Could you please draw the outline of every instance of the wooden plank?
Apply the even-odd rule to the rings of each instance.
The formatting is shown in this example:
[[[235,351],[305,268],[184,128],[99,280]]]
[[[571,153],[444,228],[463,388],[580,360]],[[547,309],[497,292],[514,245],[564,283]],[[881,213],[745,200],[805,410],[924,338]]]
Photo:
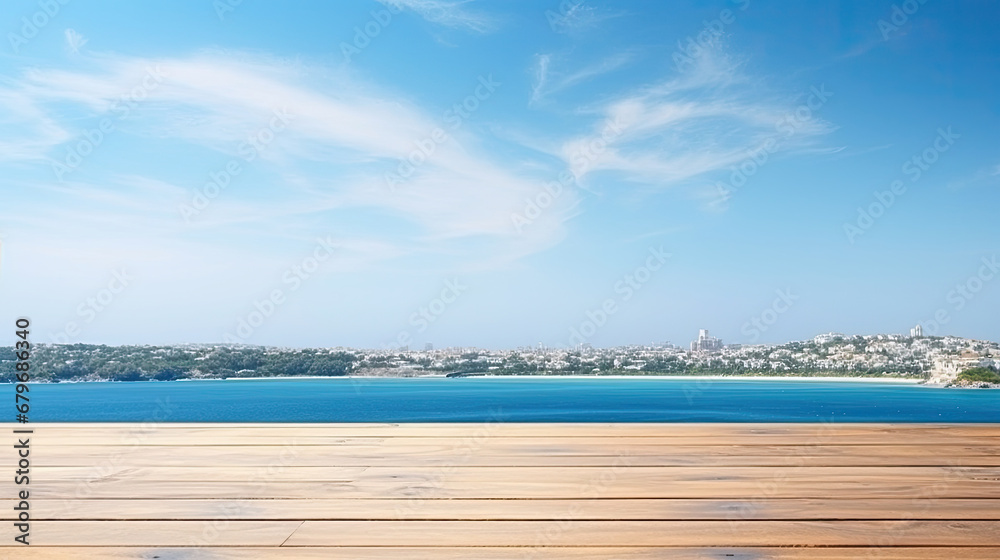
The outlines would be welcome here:
[[[835,443],[841,445],[883,445],[887,444],[996,446],[1000,444],[1000,437],[992,435],[956,435],[945,432],[892,434],[888,433],[833,434],[828,433],[721,435],[681,435],[666,437],[644,436],[597,436],[563,437],[557,432],[547,438],[535,437],[487,435],[480,437],[373,437],[313,435],[290,432],[286,435],[208,434],[193,436],[157,432],[134,437],[118,438],[117,443],[138,446],[229,446],[244,445],[267,446],[286,446],[292,444],[299,446],[361,447],[366,446],[388,450],[415,445],[472,448],[490,448],[494,446],[527,445],[554,445],[559,444],[600,447],[615,446],[656,446],[665,447],[687,445],[782,445],[813,446]],[[90,434],[64,434],[47,436],[41,433],[35,433],[32,440],[39,446],[61,446],[65,445],[106,447],[116,439]]]
[[[852,479],[841,481],[815,480],[798,480],[773,483],[757,480],[717,480],[709,482],[660,481],[655,477],[621,477],[608,483],[569,481],[540,482],[518,477],[508,480],[466,480],[439,482],[432,480],[408,480],[364,482],[325,482],[249,481],[209,482],[174,481],[139,483],[130,480],[52,481],[32,485],[31,494],[37,499],[144,498],[155,499],[190,499],[279,498],[283,499],[338,498],[454,499],[459,498],[502,499],[544,499],[600,497],[605,498],[705,498],[751,500],[769,498],[820,498],[836,496],[848,499],[917,498],[1000,498],[1000,483],[989,481],[898,481],[889,476],[882,480]],[[4,483],[0,488],[4,495],[12,495],[16,488],[10,483]]]
[[[209,521],[39,521],[31,524],[30,538],[31,546],[280,546],[302,523],[298,521],[271,521],[213,520]],[[20,558],[20,552],[27,547],[21,547],[16,558]]]
[[[728,465],[733,466],[929,466],[947,464],[974,466],[1000,466],[1000,446],[939,446],[933,447],[909,445],[861,446],[828,445],[814,446],[678,446],[666,448],[650,446],[616,447],[612,449],[561,444],[524,445],[487,449],[469,449],[416,446],[408,448],[394,448],[392,454],[366,447],[352,448],[332,448],[312,446],[260,447],[249,445],[220,448],[203,446],[148,447],[112,446],[101,448],[66,445],[37,447],[32,450],[33,463],[40,466],[99,466],[104,469],[120,465],[139,466],[207,466],[220,464],[250,466],[266,466],[278,459],[284,465],[307,466],[433,466],[444,464],[476,466],[559,466],[563,465],[608,466],[620,464],[622,455],[629,457],[630,464],[638,466]]]
[[[1000,520],[1000,499],[907,499],[788,499],[780,500],[642,499],[543,499],[509,500],[458,499],[446,500],[371,499],[213,500],[199,499],[171,500],[135,499],[35,500],[31,503],[33,520],[197,520],[234,518],[261,520],[538,520],[553,519],[576,520],[722,520],[893,519]],[[0,500],[0,520],[13,520],[15,500]]]
[[[786,546],[971,546],[1000,547],[1000,522],[994,521],[571,521],[315,521],[298,522],[218,520],[212,521],[40,521],[32,524],[32,546],[279,546],[367,546],[388,547],[450,546],[467,547],[492,546],[562,546],[585,547],[627,546],[694,547],[710,542],[715,546],[735,547]]]
[[[832,443],[808,446],[775,444],[765,445],[730,444],[662,445],[653,444],[636,446],[622,444],[610,445],[586,445],[554,438],[547,442],[499,442],[491,447],[469,446],[456,443],[440,445],[413,444],[392,446],[391,450],[394,456],[426,453],[465,454],[472,452],[497,456],[522,456],[549,452],[561,455],[612,455],[621,449],[634,450],[634,454],[651,455],[665,454],[682,455],[723,454],[730,455],[876,455],[880,454],[932,456],[971,455],[991,456],[1000,459],[1000,445],[949,445],[935,446],[888,443],[878,446]],[[227,446],[196,446],[178,445],[169,447],[195,456],[219,451],[264,454],[277,454],[284,447],[301,449],[301,453],[319,453],[333,456],[345,454],[369,453],[375,456],[385,449],[377,445],[296,446],[294,439],[285,446],[271,446],[250,444]],[[51,445],[47,442],[34,448],[39,455],[56,456],[106,455],[121,453],[157,452],[160,446],[148,447],[134,445],[104,446],[99,449],[71,444]]]
[[[457,463],[439,467],[337,467],[319,466],[309,467],[287,466],[276,462],[271,468],[221,465],[196,467],[186,466],[150,467],[114,466],[97,473],[89,467],[34,467],[35,483],[43,485],[58,481],[86,481],[106,479],[126,479],[131,483],[174,481],[218,482],[235,481],[355,482],[359,484],[389,480],[421,483],[431,481],[438,482],[523,480],[538,484],[555,483],[587,484],[606,479],[608,484],[619,482],[657,484],[684,483],[709,483],[728,480],[759,481],[767,483],[780,483],[788,481],[823,481],[840,482],[856,480],[878,481],[887,480],[916,484],[954,483],[960,481],[980,482],[984,486],[1000,486],[1000,467],[935,466],[925,467],[777,467],[631,466],[628,456],[622,456],[616,465],[609,467],[568,466],[554,467],[523,466],[509,467],[468,467]]]
[[[1000,521],[638,521],[552,521],[540,522],[522,521],[307,521],[286,541],[286,546],[508,546],[540,545],[553,546],[701,546],[709,541],[715,546],[743,547],[762,546],[989,546],[1000,547]],[[97,530],[99,522],[92,522],[92,530]]]
[[[63,460],[37,460],[39,465],[57,467],[87,467],[96,478],[116,466],[127,465],[131,467],[170,466],[215,467],[226,464],[248,467],[266,467],[277,463],[284,466],[315,467],[424,467],[449,468],[456,465],[472,467],[564,466],[611,467],[622,463],[622,455],[602,456],[598,455],[518,456],[474,456],[436,457],[432,454],[413,457],[314,455],[305,454],[275,461],[275,455],[221,453],[210,458],[179,456],[165,448],[163,456],[145,454],[67,458]],[[1000,459],[992,456],[951,456],[946,459],[933,456],[801,456],[794,455],[754,456],[728,455],[710,456],[634,455],[625,453],[631,466],[663,467],[679,466],[720,467],[870,467],[875,466],[898,467],[938,466],[944,463],[959,466],[973,466],[992,467],[1000,466]]]
[[[49,433],[90,434],[105,436],[169,431],[179,435],[190,433],[215,434],[227,431],[252,432],[261,435],[283,435],[289,432],[299,433],[308,431],[326,435],[372,437],[464,437],[481,436],[486,433],[502,436],[538,437],[550,438],[555,434],[566,437],[615,436],[619,435],[664,437],[702,435],[718,436],[773,435],[810,435],[818,433],[833,433],[838,435],[928,433],[944,432],[956,435],[1000,436],[1000,425],[993,423],[980,424],[964,423],[851,423],[829,422],[786,423],[520,423],[491,420],[477,423],[178,423],[167,422],[147,423],[35,423],[31,428]],[[17,429],[25,426],[9,423],[0,423],[0,429]]]
[[[348,547],[220,548],[202,549],[180,548],[71,547],[47,548],[23,547],[0,547],[0,558],[15,558],[19,560],[150,560],[156,558],[167,560],[192,560],[196,559],[227,560],[389,560],[412,559],[455,560],[738,560],[851,560],[866,559],[893,560],[939,560],[943,558],[958,560],[994,560],[1000,557],[1000,548],[970,547],[956,548],[914,547],[874,548],[862,547],[840,548],[740,548],[718,547],[694,548],[632,547],[502,547],[430,547],[408,548],[384,547]]]
[[[372,558],[684,558],[858,558],[866,553],[885,558],[997,558],[1000,530],[1000,425],[772,424],[493,424],[160,425],[139,433],[134,426],[104,424],[32,426],[32,554],[76,553],[79,545],[105,559],[187,557],[211,549],[214,558]],[[0,480],[0,520],[13,520],[13,480]],[[24,549],[0,547],[0,557],[13,550]]]

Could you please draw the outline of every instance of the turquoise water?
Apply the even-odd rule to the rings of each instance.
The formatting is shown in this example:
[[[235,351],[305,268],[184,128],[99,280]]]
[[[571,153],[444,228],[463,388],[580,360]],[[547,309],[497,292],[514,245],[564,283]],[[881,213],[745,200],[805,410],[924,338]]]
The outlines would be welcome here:
[[[1000,390],[959,390],[876,382],[638,379],[498,379],[485,378],[352,380],[342,378],[114,383],[39,384],[31,386],[31,422],[78,421],[261,422],[477,422],[486,420],[560,422],[803,422],[833,420],[843,422],[1000,422]]]

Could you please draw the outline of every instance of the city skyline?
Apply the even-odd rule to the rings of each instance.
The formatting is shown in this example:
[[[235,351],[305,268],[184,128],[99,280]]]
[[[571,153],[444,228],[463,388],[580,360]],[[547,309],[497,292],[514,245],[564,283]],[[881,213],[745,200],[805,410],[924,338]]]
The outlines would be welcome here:
[[[76,381],[171,381],[179,379],[210,379],[280,377],[448,377],[474,375],[618,375],[671,376],[681,375],[761,377],[773,376],[894,378],[945,386],[961,382],[990,382],[985,378],[959,379],[968,369],[984,368],[984,376],[1000,367],[1000,343],[954,337],[915,337],[897,334],[847,336],[831,332],[806,340],[773,345],[725,345],[702,330],[690,350],[669,343],[600,348],[584,343],[578,348],[525,347],[499,350],[461,347],[412,349],[408,348],[299,348],[206,344],[135,346],[67,345],[41,345],[36,371],[39,378],[49,382]],[[13,379],[14,370],[0,372],[0,380]]]
[[[672,3],[407,0],[265,3],[229,1],[123,5],[99,0],[86,10],[56,1],[48,12],[35,0],[10,2],[0,55],[0,170],[5,178],[0,209],[0,317],[31,317],[37,342],[116,344],[240,343],[295,347],[420,348],[427,344],[482,348],[616,346],[660,340],[689,341],[699,327],[734,345],[804,340],[823,332],[880,333],[921,326],[922,333],[1000,341],[1000,255],[995,244],[1000,196],[1000,102],[997,98],[1000,6],[994,3],[842,2],[822,6],[779,6],[753,0]]]
[[[945,333],[924,335],[922,325],[918,324],[907,332],[849,333],[829,331],[798,339],[768,342],[726,342],[720,338],[708,336],[709,329],[698,329],[698,335],[690,342],[677,342],[673,340],[660,340],[636,341],[610,346],[602,346],[586,341],[571,345],[548,345],[543,342],[512,347],[473,346],[450,344],[438,344],[432,341],[394,346],[386,342],[377,347],[353,346],[334,344],[321,346],[281,345],[259,344],[236,339],[219,341],[172,343],[106,344],[111,347],[124,346],[198,346],[283,348],[304,350],[313,349],[340,349],[383,352],[442,352],[476,350],[501,352],[510,351],[550,351],[569,352],[610,350],[625,348],[670,348],[694,353],[711,354],[727,349],[738,349],[742,347],[773,347],[804,342],[825,342],[839,340],[882,338],[890,340],[919,339],[951,339],[996,344],[1000,341],[963,337]],[[39,343],[45,345],[70,345],[79,343],[63,337],[63,333],[59,333],[55,338]],[[102,343],[81,343],[87,345],[102,345]]]

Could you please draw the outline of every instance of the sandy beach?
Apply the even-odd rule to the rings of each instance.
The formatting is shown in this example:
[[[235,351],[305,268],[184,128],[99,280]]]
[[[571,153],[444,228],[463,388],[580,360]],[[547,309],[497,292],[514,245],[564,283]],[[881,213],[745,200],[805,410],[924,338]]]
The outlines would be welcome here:
[[[920,384],[924,381],[919,379],[895,378],[819,376],[814,377],[794,376],[724,376],[702,375],[499,375],[477,374],[450,378],[444,375],[385,376],[381,375],[374,376],[356,375],[336,377],[326,376],[285,376],[228,378],[184,379],[176,381],[246,381],[269,380],[361,380],[384,379],[475,379],[479,378],[524,380],[535,379],[578,379],[663,380],[704,380],[727,381],[794,381],[884,383],[907,384]]]

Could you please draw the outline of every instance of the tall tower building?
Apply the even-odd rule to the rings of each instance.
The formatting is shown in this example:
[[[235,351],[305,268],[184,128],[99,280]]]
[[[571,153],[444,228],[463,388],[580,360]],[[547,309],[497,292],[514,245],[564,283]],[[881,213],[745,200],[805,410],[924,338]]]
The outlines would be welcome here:
[[[709,331],[706,329],[700,329],[698,339],[690,344],[691,351],[710,351],[722,349],[723,345],[721,339],[716,338],[709,336]]]

